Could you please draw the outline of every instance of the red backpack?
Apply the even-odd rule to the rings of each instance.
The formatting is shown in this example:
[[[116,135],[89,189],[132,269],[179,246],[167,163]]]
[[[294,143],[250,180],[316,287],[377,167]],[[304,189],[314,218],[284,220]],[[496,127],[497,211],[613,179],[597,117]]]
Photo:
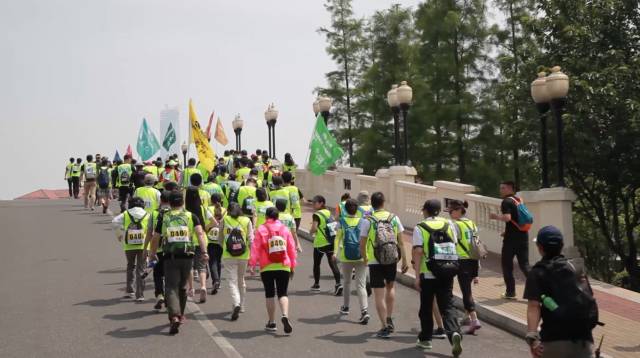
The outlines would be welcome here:
[[[273,263],[283,263],[287,255],[287,242],[285,238],[281,236],[279,232],[272,232],[269,227],[265,223],[264,227],[265,226],[269,233],[269,236],[267,242],[268,250],[268,254],[269,260]]]

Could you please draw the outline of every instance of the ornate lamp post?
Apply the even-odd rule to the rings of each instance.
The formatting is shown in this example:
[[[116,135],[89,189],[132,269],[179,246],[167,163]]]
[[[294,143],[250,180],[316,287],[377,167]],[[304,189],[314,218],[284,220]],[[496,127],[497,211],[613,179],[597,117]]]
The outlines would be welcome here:
[[[402,81],[400,86],[396,89],[396,93],[397,99],[401,112],[402,112],[404,136],[404,150],[403,165],[409,165],[408,150],[408,112],[411,105],[412,99],[412,88],[408,86],[407,81]]]
[[[550,108],[550,97],[547,89],[546,76],[546,72],[540,72],[537,79],[532,82],[531,87],[531,95],[535,103],[539,114],[541,126],[540,128],[541,144],[540,150],[542,179],[542,188],[549,188],[548,160],[548,154],[547,137],[548,133],[547,126],[547,113]]]
[[[391,109],[393,117],[394,127],[394,161],[395,165],[399,165],[401,161],[400,146],[400,132],[399,116],[400,110],[397,97],[397,84],[393,84],[391,88],[387,94],[387,100],[388,104]]]
[[[236,149],[237,151],[241,151],[241,134],[243,127],[243,121],[240,116],[241,115],[237,114],[232,122],[232,126],[236,137]]]
[[[277,121],[278,113],[273,103],[265,110],[265,120],[267,124],[268,128],[269,142],[269,151],[271,158],[276,158],[275,145],[275,126]]]
[[[320,111],[319,102],[320,101],[316,100],[313,103],[314,120],[317,116]]]
[[[569,77],[561,71],[561,67],[556,66],[551,69],[551,73],[546,79],[546,88],[551,101],[551,108],[556,120],[558,149],[557,147],[558,175],[558,187],[565,187],[564,172],[563,128],[562,116],[569,89]]]
[[[318,97],[318,107],[325,121],[325,124],[328,125],[328,120],[330,115],[330,111],[332,103],[331,99],[325,96],[322,96]]]
[[[186,142],[183,142],[181,146],[181,150],[183,155],[183,170],[186,166],[186,157],[188,149],[188,146]]]

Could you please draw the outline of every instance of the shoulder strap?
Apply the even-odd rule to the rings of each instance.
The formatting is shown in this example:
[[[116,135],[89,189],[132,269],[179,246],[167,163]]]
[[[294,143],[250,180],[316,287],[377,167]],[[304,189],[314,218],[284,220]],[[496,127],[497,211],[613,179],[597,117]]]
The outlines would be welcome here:
[[[509,197],[510,198],[516,203],[516,205],[522,204],[524,203],[522,199],[514,195]]]

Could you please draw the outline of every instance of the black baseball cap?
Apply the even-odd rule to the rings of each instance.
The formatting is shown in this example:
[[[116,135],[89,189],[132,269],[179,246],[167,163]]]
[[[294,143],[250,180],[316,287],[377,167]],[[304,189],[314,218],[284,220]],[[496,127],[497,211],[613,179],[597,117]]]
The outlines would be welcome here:
[[[536,237],[533,241],[543,246],[559,246],[563,245],[563,236],[559,229],[554,226],[550,225],[551,226],[546,226],[540,229]]]

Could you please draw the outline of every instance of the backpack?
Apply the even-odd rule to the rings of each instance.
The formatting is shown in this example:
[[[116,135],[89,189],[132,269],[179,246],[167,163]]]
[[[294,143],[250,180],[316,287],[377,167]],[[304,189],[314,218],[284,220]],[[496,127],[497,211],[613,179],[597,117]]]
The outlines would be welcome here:
[[[466,226],[468,230],[472,232],[471,247],[467,248],[463,239],[459,240],[460,247],[469,255],[471,259],[478,260],[487,258],[488,252],[485,244],[479,239],[477,229],[473,229],[466,221],[460,221]]]
[[[144,228],[142,224],[143,220],[147,217],[147,212],[143,217],[137,220],[130,214],[126,214],[130,217],[131,222],[127,228],[124,235],[125,239],[125,244],[130,245],[141,245],[144,243],[145,235]]]
[[[189,217],[185,211],[178,214],[172,214],[169,212],[163,213],[162,230],[164,234],[163,239],[163,252],[170,254],[185,254],[190,255],[195,253],[195,246],[191,236],[192,234],[189,229]]]
[[[96,177],[96,168],[95,164],[89,163],[88,162],[85,166],[85,178],[88,179],[95,179]]]
[[[360,260],[362,257],[360,251],[360,229],[359,224],[352,227],[347,224],[344,218],[341,221],[341,225],[343,229],[344,234],[343,241],[344,255],[347,260]]]
[[[319,230],[325,238],[328,243],[324,248],[318,248],[323,252],[327,253],[329,252],[333,252],[334,244],[337,234],[336,227],[337,229],[337,223],[332,215],[326,216],[321,213],[322,212],[317,212],[317,214],[323,217],[325,221],[325,226],[323,230]]]
[[[126,185],[130,184],[130,177],[131,175],[128,170],[120,169],[120,167],[118,167],[118,172],[121,184]]]
[[[455,243],[449,233],[449,222],[445,223],[441,229],[434,229],[422,222],[417,225],[430,234],[428,245],[429,253],[426,264],[428,268],[436,278],[442,278],[447,279],[452,278],[458,274],[459,268],[458,256],[456,252]]]
[[[399,250],[396,233],[393,226],[394,215],[390,214],[385,220],[379,220],[372,215],[368,218],[375,226],[375,234],[373,244],[374,255],[376,260],[381,264],[385,265],[396,264],[400,258]]]
[[[245,215],[252,216],[254,215],[256,210],[255,208],[255,204],[256,198],[250,197],[248,197],[243,200],[242,207],[242,211]]]
[[[527,207],[524,203],[522,199],[514,196],[510,197],[516,205],[518,216],[517,223],[515,220],[511,220],[511,223],[515,225],[520,231],[527,232],[530,230],[533,223],[533,216],[530,212]]]
[[[242,256],[246,252],[247,248],[246,242],[242,234],[242,229],[239,227],[234,227],[227,236],[225,242],[226,250],[231,256],[235,257]]]
[[[268,247],[268,254],[269,260],[273,263],[283,263],[287,255],[287,243],[285,239],[277,232],[275,233],[271,231],[267,225],[264,225],[269,232],[269,237],[267,241]]]
[[[238,203],[238,196],[240,187],[240,183],[236,181],[229,181],[228,180],[227,185],[229,189],[229,199],[228,197],[229,202],[233,202]]]
[[[106,189],[108,188],[110,183],[110,178],[111,180],[109,173],[108,168],[101,168],[98,175],[97,180],[98,186],[102,189]]]
[[[358,213],[359,211],[363,218],[367,218],[372,215],[372,210],[370,209],[366,210],[361,206],[358,207]]]
[[[583,331],[585,326],[592,330],[596,325],[603,325],[599,320],[599,316],[598,307],[588,280],[586,275],[578,273],[574,265],[563,256],[558,256],[550,260],[543,259],[534,265],[534,268],[539,267],[543,268],[548,276],[554,278],[547,281],[547,285],[548,292],[544,292],[555,301],[558,306],[555,310],[551,311],[543,307],[556,324],[564,330],[576,330]],[[539,302],[543,302],[542,297]]]

